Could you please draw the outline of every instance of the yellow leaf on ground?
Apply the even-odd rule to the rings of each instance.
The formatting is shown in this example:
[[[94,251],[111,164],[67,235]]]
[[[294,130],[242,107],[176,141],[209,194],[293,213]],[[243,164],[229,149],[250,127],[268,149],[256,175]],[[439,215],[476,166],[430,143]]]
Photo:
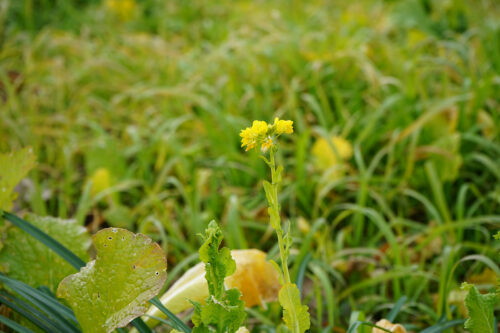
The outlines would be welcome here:
[[[266,259],[266,253],[256,249],[250,249],[246,250],[232,250],[231,254],[236,263],[236,272],[230,276],[226,277],[225,281],[227,288],[238,288],[242,294],[242,299],[245,303],[246,307],[251,307],[257,305],[263,305],[268,302],[277,300],[279,291],[281,287],[278,274],[274,267]],[[203,303],[208,296],[208,287],[205,278],[205,271],[204,264],[200,263],[190,269],[180,278],[169,289],[159,300],[172,312],[176,314],[186,310],[192,307],[190,300]],[[165,317],[157,308],[153,306],[149,310],[143,320],[151,327],[158,323],[148,316]]]
[[[257,305],[262,305],[266,302],[277,300],[278,293],[281,287],[278,274],[273,266],[266,259],[266,253],[255,249],[249,250],[233,250],[231,253],[233,258],[236,262],[237,267],[234,274],[226,278],[225,282],[228,288],[238,288],[242,294],[242,299],[248,308]]]
[[[384,318],[376,323],[377,326],[384,328],[392,332],[397,333],[407,333],[406,329],[401,325],[399,324],[394,324]],[[382,330],[374,327],[372,330],[372,333],[384,333],[386,332]]]
[[[333,136],[328,141],[324,138],[318,138],[313,145],[311,152],[314,158],[314,162],[317,169],[321,170],[328,173],[328,178],[334,180],[340,178],[345,174],[346,166],[346,162],[352,157],[353,153],[352,145],[348,141],[341,137]]]

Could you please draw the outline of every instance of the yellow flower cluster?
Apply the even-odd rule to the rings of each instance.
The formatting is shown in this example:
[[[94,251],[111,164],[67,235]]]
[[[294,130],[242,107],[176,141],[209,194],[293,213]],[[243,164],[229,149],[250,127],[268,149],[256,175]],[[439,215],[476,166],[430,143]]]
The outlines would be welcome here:
[[[289,120],[280,120],[279,118],[275,118],[274,124],[268,124],[264,121],[255,120],[251,127],[246,128],[241,131],[240,135],[242,139],[242,143],[241,147],[246,147],[245,150],[247,151],[253,148],[257,147],[257,145],[261,144],[261,151],[266,152],[275,145],[275,141],[278,136],[282,134],[293,134],[293,121]]]

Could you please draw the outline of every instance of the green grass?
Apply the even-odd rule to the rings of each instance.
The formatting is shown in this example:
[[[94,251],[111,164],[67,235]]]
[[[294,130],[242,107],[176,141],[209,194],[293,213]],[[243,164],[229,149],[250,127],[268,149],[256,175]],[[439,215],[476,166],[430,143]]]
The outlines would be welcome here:
[[[443,315],[448,320],[463,318],[458,308],[449,302],[450,293],[459,289],[460,283],[490,267],[497,272],[499,245],[490,237],[500,226],[500,6],[496,1],[360,1],[352,4],[342,1],[139,1],[131,20],[124,22],[112,16],[100,1],[87,2],[38,1],[31,13],[29,0],[10,1],[9,11],[0,14],[1,30],[0,66],[1,96],[6,96],[0,105],[0,152],[31,145],[38,157],[38,166],[20,187],[16,209],[61,217],[76,217],[93,232],[106,225],[119,226],[148,234],[168,251],[168,280],[171,284],[192,263],[201,240],[198,236],[212,218],[222,223],[227,244],[233,248],[259,248],[278,258],[277,245],[268,222],[267,207],[261,179],[268,179],[266,166],[255,153],[245,154],[240,147],[238,132],[256,119],[270,121],[276,116],[293,120],[296,133],[288,138],[279,152],[285,168],[281,200],[283,219],[291,222],[295,231],[292,276],[302,276],[303,299],[311,305],[312,333],[334,325],[337,331],[347,330],[351,313],[359,310],[370,322],[386,316],[401,296],[409,298],[395,320],[419,331],[437,323]],[[316,139],[338,134],[351,142],[355,151],[342,179],[329,179],[316,167],[311,148]],[[92,196],[89,180],[98,168],[108,168],[112,186],[97,196]],[[271,306],[248,315],[279,323],[279,310]],[[299,232],[298,220],[306,221],[313,232]],[[258,319],[263,329],[270,324]]]

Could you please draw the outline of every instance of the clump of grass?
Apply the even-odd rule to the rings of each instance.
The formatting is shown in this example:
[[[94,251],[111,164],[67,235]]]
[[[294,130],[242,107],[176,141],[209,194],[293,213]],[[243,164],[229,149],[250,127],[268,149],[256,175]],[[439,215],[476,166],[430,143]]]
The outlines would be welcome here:
[[[485,260],[495,260],[498,247],[489,236],[500,222],[498,192],[500,154],[499,119],[500,28],[498,24],[499,8],[493,0],[474,3],[455,1],[432,3],[426,1],[335,3],[315,1],[287,3],[233,2],[139,2],[130,21],[115,20],[101,1],[35,8],[41,16],[29,15],[30,1],[11,1],[6,25],[2,41],[0,79],[0,151],[32,145],[40,163],[20,187],[16,210],[26,209],[42,215],[76,218],[91,229],[120,224],[148,234],[169,250],[169,266],[180,268],[168,277],[172,283],[192,261],[200,242],[197,236],[213,218],[223,222],[226,240],[233,248],[260,247],[277,260],[279,251],[267,221],[267,202],[260,186],[268,171],[256,153],[242,154],[237,131],[253,119],[291,118],[297,134],[283,141],[279,156],[288,172],[284,175],[280,197],[283,219],[299,226],[292,235],[298,250],[290,253],[291,273],[311,311],[311,329],[318,330],[329,325],[347,329],[351,313],[363,313],[369,320],[382,318],[403,294],[409,300],[398,315],[398,322],[424,328],[443,320],[464,317],[451,295],[460,295],[459,284],[486,271]],[[342,163],[342,178],[331,178],[332,169],[319,168],[311,151],[316,141],[325,140],[336,155],[333,137],[343,137],[352,147],[352,156]],[[93,174],[105,168],[110,182],[98,193],[92,193]],[[279,323],[280,313],[272,307],[249,314],[251,318],[267,318],[272,323]],[[40,16],[42,23],[27,23]]]

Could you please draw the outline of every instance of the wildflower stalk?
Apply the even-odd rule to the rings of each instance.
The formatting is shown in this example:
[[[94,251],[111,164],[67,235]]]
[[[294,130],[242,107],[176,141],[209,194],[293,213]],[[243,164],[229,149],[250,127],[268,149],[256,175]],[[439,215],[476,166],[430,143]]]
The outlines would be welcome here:
[[[242,138],[242,147],[246,147],[247,151],[260,145],[260,149],[263,154],[269,152],[269,160],[263,155],[259,155],[269,167],[271,171],[271,183],[267,181],[263,183],[266,196],[269,206],[268,210],[271,224],[277,235],[280,254],[282,264],[280,268],[277,264],[273,262],[277,268],[281,275],[282,288],[279,293],[278,298],[283,310],[283,320],[292,333],[303,333],[310,328],[310,319],[307,305],[301,305],[300,292],[296,285],[291,282],[288,266],[288,260],[289,250],[292,244],[291,232],[289,227],[285,235],[281,225],[280,210],[278,196],[278,192],[282,179],[283,166],[276,166],[275,153],[278,149],[277,140],[281,134],[293,134],[293,122],[290,120],[280,120],[276,118],[273,124],[267,124],[266,122],[257,120],[253,122],[252,126],[241,131],[240,135]]]

